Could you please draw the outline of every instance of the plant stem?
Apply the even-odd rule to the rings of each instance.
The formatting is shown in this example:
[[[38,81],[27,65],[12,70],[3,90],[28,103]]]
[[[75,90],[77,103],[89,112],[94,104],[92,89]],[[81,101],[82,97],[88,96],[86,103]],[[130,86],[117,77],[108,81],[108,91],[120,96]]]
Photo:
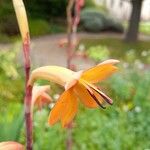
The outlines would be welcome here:
[[[67,150],[71,150],[72,148],[73,143],[72,134],[72,126],[73,122],[72,122],[68,125],[67,130],[67,134],[66,147]]]
[[[30,73],[30,39],[29,32],[28,21],[26,13],[26,10],[24,5],[23,0],[12,0],[13,4],[17,19],[20,31],[22,37],[23,45],[24,62],[25,78],[25,95],[24,99],[25,115],[26,133],[27,148],[25,149],[30,150],[32,150],[32,121],[31,106],[32,88],[31,86],[28,86],[28,82]]]
[[[67,25],[68,23],[67,30],[68,39],[67,54],[67,66],[70,70],[71,66],[71,62],[73,51],[73,47],[72,40],[73,42],[72,29],[73,19],[72,15],[72,11],[75,0],[69,0],[68,3],[66,11],[67,15]]]
[[[68,69],[72,69],[71,63],[73,52],[73,47],[72,40],[73,42],[72,28],[73,22],[72,11],[75,0],[69,0],[68,3],[66,11],[67,15],[67,25],[68,23],[67,30],[68,39],[67,52],[67,67]],[[71,150],[72,148],[73,141],[72,138],[72,123],[70,123],[67,128],[67,135],[66,144],[66,148],[67,150]]]
[[[26,145],[27,143],[26,148],[28,150],[32,150],[32,142],[33,144],[32,135],[32,124],[31,109],[31,104],[32,90],[32,86],[28,86],[26,89],[25,100],[25,116],[26,130],[26,141],[27,141]]]
[[[26,149],[28,150],[32,150],[32,142],[33,144],[32,137],[32,121],[31,106],[32,90],[32,86],[28,86],[27,84],[29,79],[30,71],[30,38],[28,33],[27,36],[27,37],[23,44],[24,60],[25,77],[26,81],[25,86],[25,96],[24,100],[25,112],[25,116],[26,132],[26,138],[27,144]]]
[[[68,3],[66,11],[67,13],[67,22],[68,26],[67,31],[68,37],[67,54],[67,65],[68,69],[69,69],[73,70],[71,62],[73,58],[75,55],[75,50],[77,43],[77,29],[80,19],[80,10],[81,8],[79,2],[80,4],[80,0],[69,0]],[[72,148],[73,141],[72,138],[72,128],[73,122],[72,122],[68,125],[67,132],[66,149],[69,150],[73,149]],[[74,16],[72,16],[72,11],[74,11]]]

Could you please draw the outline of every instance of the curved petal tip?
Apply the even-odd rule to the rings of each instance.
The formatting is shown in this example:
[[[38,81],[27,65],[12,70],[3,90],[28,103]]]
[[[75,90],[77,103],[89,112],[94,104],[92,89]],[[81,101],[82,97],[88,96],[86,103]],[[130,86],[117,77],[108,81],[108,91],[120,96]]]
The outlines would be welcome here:
[[[113,59],[109,59],[103,62],[98,64],[98,65],[111,64],[113,64],[111,65],[121,62],[119,60]]]

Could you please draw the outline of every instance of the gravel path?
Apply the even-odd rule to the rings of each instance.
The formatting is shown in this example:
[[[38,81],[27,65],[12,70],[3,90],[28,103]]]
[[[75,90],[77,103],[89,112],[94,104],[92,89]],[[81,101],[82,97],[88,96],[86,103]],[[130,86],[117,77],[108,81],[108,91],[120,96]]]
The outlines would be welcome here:
[[[43,36],[38,38],[32,39],[31,46],[31,52],[32,66],[37,67],[45,65],[53,65],[66,66],[66,52],[65,48],[60,48],[58,44],[60,40],[66,37],[66,34],[54,34],[56,35],[51,35]],[[83,33],[79,33],[78,35],[79,39],[83,38],[87,38],[90,39],[90,38],[94,39],[108,37],[123,38],[124,36],[124,35],[107,33],[103,34],[95,34]],[[88,59],[79,58],[75,58],[72,63],[76,65],[78,70],[88,68],[94,65],[94,63],[92,60]],[[11,45],[5,44],[0,44],[0,49],[10,49]],[[148,40],[150,41],[150,36],[140,36],[141,39]],[[19,54],[19,61],[21,64],[22,60],[22,54]],[[21,50],[21,44],[20,42],[19,47]]]
[[[67,66],[66,61],[67,56],[66,53],[66,48],[59,47],[59,41],[67,36],[63,34],[58,34],[60,35],[45,36],[37,38],[32,40],[31,47],[31,53],[32,65],[35,67],[37,67],[45,65],[57,65],[66,67]],[[72,63],[76,65],[78,70],[79,70],[83,69],[88,68],[94,65],[94,63],[92,60],[88,59],[78,58],[74,58],[72,62]]]

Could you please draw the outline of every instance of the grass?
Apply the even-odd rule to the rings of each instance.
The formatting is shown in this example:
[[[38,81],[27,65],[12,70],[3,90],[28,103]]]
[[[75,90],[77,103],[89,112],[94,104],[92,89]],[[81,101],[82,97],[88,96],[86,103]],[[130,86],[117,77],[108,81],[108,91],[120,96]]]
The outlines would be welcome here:
[[[81,42],[82,43],[84,44],[87,50],[92,46],[96,46],[100,45],[107,46],[107,47],[110,51],[110,56],[114,58],[122,59],[128,61],[127,59],[127,55],[133,51],[135,59],[137,58],[141,60],[142,62],[146,63],[150,63],[149,56],[150,55],[148,55],[144,57],[143,58],[142,53],[145,52],[150,53],[150,42],[148,41],[141,41],[134,43],[127,43],[122,40],[123,39],[113,38],[105,38],[101,39],[82,39]]]
[[[148,35],[150,35],[150,22],[141,22],[140,25],[140,29],[139,29],[141,33]]]
[[[150,35],[150,22],[149,21],[147,22],[140,22],[139,31],[141,33],[146,35]],[[128,23],[126,22],[123,23],[125,29],[127,29],[128,25]]]

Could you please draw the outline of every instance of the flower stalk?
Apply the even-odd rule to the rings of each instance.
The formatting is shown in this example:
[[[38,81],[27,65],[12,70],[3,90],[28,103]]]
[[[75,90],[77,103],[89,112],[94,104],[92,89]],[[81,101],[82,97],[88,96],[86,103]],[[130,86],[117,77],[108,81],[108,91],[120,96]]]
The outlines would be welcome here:
[[[73,21],[72,12],[73,6],[75,2],[75,0],[70,0],[68,1],[67,12],[67,19],[68,27],[67,31],[68,37],[67,54],[67,67],[68,69],[72,69],[71,60],[72,60],[72,56],[74,52],[73,53],[74,49],[74,46],[72,42],[75,39],[73,39],[74,37],[72,32],[73,26]],[[67,150],[71,150],[72,148],[73,141],[72,138],[72,122],[68,125],[67,132],[66,147]]]
[[[25,116],[26,132],[26,142],[27,140],[26,146],[27,150],[32,150],[32,142],[33,144],[32,133],[33,128],[32,121],[32,114],[31,107],[32,91],[32,86],[28,86],[27,84],[29,80],[30,72],[30,38],[28,33],[26,34],[26,38],[23,42],[23,48],[24,58],[24,62],[25,78],[25,93],[24,102],[25,112]]]
[[[67,68],[69,68],[70,70],[71,66],[71,62],[73,51],[73,47],[72,40],[73,42],[72,27],[73,19],[72,15],[72,11],[74,4],[75,0],[69,0],[68,3],[66,11],[67,13],[67,32],[68,38],[67,53]]]
[[[80,19],[80,10],[82,6],[80,8],[80,4],[81,0],[69,0],[68,3],[67,8],[66,12],[67,10],[67,19],[68,27],[67,31],[68,37],[67,54],[67,68],[73,70],[74,70],[73,65],[71,63],[72,59],[75,55],[75,48],[77,44],[77,29]],[[73,144],[72,135],[72,121],[68,126],[67,135],[68,133],[66,143],[67,150],[71,150],[72,148],[72,142]],[[72,11],[74,11],[74,16],[72,16]]]
[[[25,114],[26,134],[26,139],[27,143],[26,148],[28,150],[32,150],[32,121],[31,106],[32,90],[32,86],[28,86],[27,84],[29,79],[30,71],[30,39],[28,23],[26,12],[24,4],[22,0],[12,0],[13,2],[14,7],[18,23],[22,39],[23,45],[24,62],[25,78],[25,96],[24,100]]]
[[[31,106],[32,90],[32,86],[26,86],[25,99],[24,97],[25,112],[25,116],[26,132],[26,143],[27,141],[26,145],[26,149],[28,150],[32,150],[33,139],[32,138],[32,129],[33,131],[32,118]]]

